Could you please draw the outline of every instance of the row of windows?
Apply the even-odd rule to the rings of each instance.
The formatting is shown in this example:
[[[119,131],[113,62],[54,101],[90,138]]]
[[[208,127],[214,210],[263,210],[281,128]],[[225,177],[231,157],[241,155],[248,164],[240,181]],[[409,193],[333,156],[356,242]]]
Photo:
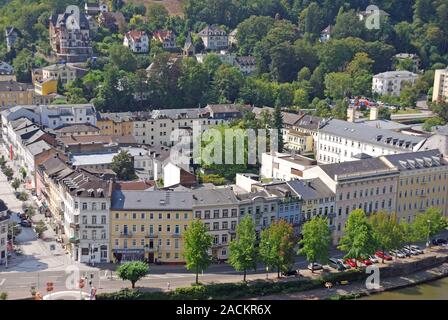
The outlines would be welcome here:
[[[384,185],[380,190],[380,187],[372,188],[370,190],[370,195],[368,189],[364,190],[354,191],[353,193],[349,192],[346,193],[344,198],[344,196],[343,192],[339,194],[339,200],[342,201],[345,197],[346,200],[352,199],[350,198],[353,197],[353,199],[359,198],[376,195],[384,194],[389,193],[393,193],[394,188],[391,184],[388,188]]]
[[[319,215],[322,215],[324,213],[326,215],[327,215],[334,212],[334,206],[328,207],[327,206],[323,208],[321,206],[319,209]],[[314,217],[317,213],[317,209],[315,207],[311,212],[311,209],[307,210],[307,215],[310,216],[312,211],[312,213]]]
[[[211,215],[211,210],[206,210],[202,211],[198,210],[195,211],[195,218],[200,219],[209,219],[213,216],[213,219],[224,218],[228,218],[229,216],[229,209],[221,209],[223,210],[215,209],[217,210],[213,210],[213,215]],[[230,214],[231,217],[237,217],[237,209],[231,209]]]
[[[127,212],[121,213],[116,212],[115,214],[115,218],[116,220],[121,219],[128,220],[126,219],[138,220],[136,219],[145,220],[149,217],[149,220],[154,220],[155,218],[159,220],[168,220],[172,219],[179,220],[182,216],[185,220],[189,219],[189,214],[186,212],[182,214],[180,213],[174,213],[174,214],[169,212],[167,213],[130,213],[128,214]]]
[[[403,211],[408,210],[416,209],[423,210],[431,206],[437,206],[446,204],[444,198],[440,199],[431,199],[431,201],[428,200],[430,199],[420,201],[420,205],[419,206],[417,201],[413,203],[409,202],[406,206],[406,204],[403,205]],[[402,211],[402,209],[401,205],[398,205],[398,211]]]
[[[446,191],[446,186],[444,185],[443,187],[439,186],[437,187],[439,188],[433,187],[432,189],[432,193],[440,192],[443,191],[441,190]],[[425,194],[425,189],[415,189],[415,194],[416,196],[421,195],[419,196],[424,196]],[[399,198],[402,198],[403,195],[406,198],[408,196],[408,192],[407,190],[403,192],[401,190],[399,193]],[[426,194],[430,194],[431,192],[431,188],[427,188],[426,190]],[[412,191],[411,189],[409,192],[410,197],[412,197],[414,193],[413,189]]]
[[[100,218],[100,222],[99,224],[107,224],[107,216],[105,215],[101,215]],[[98,224],[98,218],[97,215],[92,215],[91,218],[91,224]],[[88,216],[84,215],[81,218],[82,224],[86,225],[87,223],[88,225]],[[76,221],[76,215],[75,217],[75,223],[78,223],[78,221]]]
[[[89,210],[93,211],[98,210],[106,210],[107,208],[107,203],[105,202],[98,203],[96,202],[92,202],[89,206],[87,202],[83,202],[81,205],[82,210]],[[79,208],[79,202],[75,202],[74,205],[75,210],[78,210]]]
[[[212,226],[213,229],[211,230],[220,230],[219,226],[220,224],[219,222],[214,222],[212,225],[210,223],[206,223],[204,224],[208,231],[209,229],[210,231],[210,226]],[[228,221],[224,221],[221,223],[221,230],[227,230],[229,229],[229,225]],[[238,221],[231,221],[230,228],[232,230],[236,230],[237,222]]]
[[[139,228],[136,224],[129,227],[126,223],[122,227],[120,231],[120,225],[116,224],[114,227],[114,229],[116,233],[120,232],[126,235],[130,233],[131,232],[135,233],[138,232],[145,233],[147,229],[149,234],[154,234],[154,232],[155,226],[151,224],[151,225],[146,226],[142,223]],[[170,224],[166,224],[168,225],[165,225],[165,232],[170,233],[171,233],[173,229],[174,234],[180,234],[180,225],[174,225],[174,230]],[[157,225],[157,231],[159,232],[163,232],[163,225]],[[188,226],[189,225],[184,225],[184,230],[186,230]]]
[[[152,238],[148,240],[144,238],[139,238],[141,239],[133,239],[129,240],[127,239],[123,239],[122,243],[122,247],[125,249],[129,247],[129,246],[134,247],[134,248],[138,246],[141,247],[146,247],[146,246],[150,249],[154,249],[156,245],[158,249],[162,249],[163,247],[163,243],[165,244],[165,248],[170,250],[172,245],[175,249],[179,249],[180,247],[180,243],[179,239],[174,239],[174,241],[171,240],[173,239],[168,238],[163,241],[163,239],[157,239],[156,243]],[[117,249],[120,245],[120,239],[114,239],[114,244]]]
[[[220,122],[217,120],[202,120],[202,124],[204,125],[208,124],[207,125],[217,124]],[[142,123],[140,127],[139,124],[140,123],[134,123],[134,128],[146,128],[146,123]],[[159,126],[160,128],[167,127],[167,123],[160,123]],[[190,122],[189,124],[192,124],[194,120],[195,121],[200,122],[200,120],[198,119],[193,119],[188,122]],[[188,124],[185,120],[183,126],[187,126]],[[154,122],[152,121],[148,123],[151,125],[154,125]],[[175,123],[175,120],[171,120],[171,123]],[[178,126],[181,126],[180,122],[179,121]],[[153,128],[151,128],[151,131],[153,131]]]
[[[423,176],[420,180],[420,177],[416,177],[415,180],[416,183],[422,183],[440,180],[442,180],[442,176],[445,181],[447,178],[447,173],[443,173],[445,174],[434,174],[433,176],[429,175],[427,176]],[[400,186],[411,184],[411,185],[414,184],[414,179],[413,177],[411,178],[401,179],[400,182]]]
[[[379,201],[375,201],[375,203],[371,202],[367,203],[367,202],[357,204],[353,204],[351,209],[348,205],[345,208],[345,215],[348,216],[351,211],[354,210],[359,209],[363,209],[365,213],[370,213],[374,211],[376,211],[380,209],[386,209],[386,203],[387,203],[387,208],[390,209],[392,208],[392,199],[388,199],[387,202],[385,201],[387,200],[382,200],[381,203]],[[338,216],[342,216],[342,209],[341,206],[338,210]]]
[[[97,230],[91,230],[90,233],[90,238],[88,230],[82,230],[82,233],[81,238],[84,240],[89,240],[87,239],[96,240],[98,239],[98,234]],[[107,239],[107,235],[106,230],[102,229],[100,233],[100,239],[104,240]]]

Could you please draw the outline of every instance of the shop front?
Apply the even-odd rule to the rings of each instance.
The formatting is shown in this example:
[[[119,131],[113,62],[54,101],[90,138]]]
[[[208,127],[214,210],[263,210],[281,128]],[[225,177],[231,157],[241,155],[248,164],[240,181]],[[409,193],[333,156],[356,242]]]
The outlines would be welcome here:
[[[115,261],[119,262],[119,263],[123,262],[132,261],[144,261],[145,259],[145,253],[144,249],[113,249],[113,254]]]

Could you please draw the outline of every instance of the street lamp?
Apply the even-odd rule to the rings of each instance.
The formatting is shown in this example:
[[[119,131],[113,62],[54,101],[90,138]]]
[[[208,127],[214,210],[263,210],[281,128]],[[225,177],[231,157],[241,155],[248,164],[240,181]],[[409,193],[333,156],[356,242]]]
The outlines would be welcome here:
[[[428,228],[427,243],[427,247],[430,247],[431,244],[430,239],[431,222],[431,220],[428,219],[427,221],[428,223]]]

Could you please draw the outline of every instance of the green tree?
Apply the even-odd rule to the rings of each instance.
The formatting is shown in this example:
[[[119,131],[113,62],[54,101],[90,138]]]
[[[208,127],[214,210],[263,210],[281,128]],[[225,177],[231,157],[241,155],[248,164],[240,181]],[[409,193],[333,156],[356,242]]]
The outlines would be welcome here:
[[[109,51],[109,55],[111,63],[119,69],[128,72],[134,72],[137,68],[137,61],[134,55],[130,49],[118,43],[110,45]]]
[[[430,118],[426,119],[423,125],[423,129],[426,131],[431,132],[434,126],[441,126],[445,124],[446,123],[443,119],[438,116],[437,116]]]
[[[417,238],[421,240],[427,239],[429,242],[429,246],[431,243],[430,238],[434,236],[443,230],[445,230],[447,226],[447,220],[442,214],[440,210],[435,208],[429,208],[423,214],[417,215],[413,223],[414,230]]]
[[[234,102],[238,96],[240,88],[244,84],[244,79],[242,73],[237,69],[226,64],[221,64],[216,72],[214,80],[214,85],[219,94],[220,100],[222,102]]]
[[[119,153],[113,157],[111,165],[111,169],[117,174],[117,178],[121,180],[131,180],[135,178],[135,174],[134,163],[132,156],[126,151],[120,151],[120,153]]]
[[[184,235],[184,255],[186,262],[186,268],[189,270],[195,270],[196,276],[195,284],[199,284],[199,272],[207,268],[211,264],[211,259],[208,253],[209,250],[212,245],[213,239],[204,224],[199,220],[195,220],[191,222]]]
[[[293,226],[282,219],[282,220],[273,223],[267,228],[262,231],[259,250],[261,259],[266,265],[266,266],[277,270],[277,276],[280,277],[280,272],[287,272],[293,264],[295,255],[294,248],[296,241]]]
[[[25,179],[27,176],[27,171],[25,167],[21,167],[19,170],[20,175],[21,173],[22,179]]]
[[[311,270],[314,274],[314,263],[317,262],[326,263],[328,259],[328,253],[331,240],[331,234],[328,225],[328,219],[324,217],[316,217],[311,220],[305,223],[302,228],[302,234],[303,238],[300,242],[303,246],[299,251],[299,253],[305,255],[308,262],[312,263],[313,268]]]
[[[6,166],[5,166],[3,170],[4,175],[9,179],[11,179],[13,177],[14,173],[12,169],[10,167]]]
[[[337,119],[344,120],[348,119],[347,118],[347,110],[349,105],[347,100],[346,99],[342,99],[337,101],[336,102],[334,109],[333,107],[332,113],[333,117]]]
[[[391,113],[389,108],[383,107],[379,109],[379,119],[386,120],[391,120]]]
[[[342,99],[351,95],[353,84],[353,80],[350,74],[343,72],[339,72],[335,73],[330,73],[325,76],[325,94],[330,97],[334,99]]]
[[[369,221],[372,227],[373,232],[375,240],[379,247],[383,252],[387,250],[398,248],[403,242],[402,231],[396,215],[395,213],[391,214],[381,211],[370,216]],[[384,263],[384,258],[382,262]]]
[[[35,230],[39,238],[41,238],[44,232],[47,231],[48,228],[47,227],[43,221],[39,221],[35,226]]]
[[[438,103],[434,103],[430,105],[431,110],[439,116],[443,121],[448,122],[448,103],[440,102]]]
[[[14,190],[17,191],[17,190],[20,186],[20,180],[16,178],[12,181],[11,185]]]
[[[356,209],[350,213],[345,226],[345,234],[341,239],[338,248],[342,251],[346,252],[345,258],[361,259],[365,258],[369,255],[371,255],[375,252],[377,245],[372,228],[368,221],[367,217],[362,209]]]
[[[246,215],[240,222],[237,227],[236,234],[236,239],[230,242],[229,249],[229,263],[235,270],[244,272],[243,281],[247,281],[246,280],[247,269],[256,269],[258,254],[256,244],[256,232],[254,223],[252,217]]]
[[[404,107],[408,107],[415,108],[418,97],[418,93],[413,85],[409,83],[404,83],[403,85],[402,83],[402,88],[400,94],[400,105]]]
[[[164,27],[169,17],[169,14],[167,10],[162,4],[150,3],[147,5],[146,12],[146,16],[152,28],[156,29]]]
[[[135,285],[137,281],[138,281],[146,275],[148,274],[149,270],[149,268],[147,264],[143,262],[139,261],[132,261],[130,262],[126,262],[122,264],[117,268],[116,272],[119,278],[120,278],[125,281],[130,281],[133,289],[135,288]]]

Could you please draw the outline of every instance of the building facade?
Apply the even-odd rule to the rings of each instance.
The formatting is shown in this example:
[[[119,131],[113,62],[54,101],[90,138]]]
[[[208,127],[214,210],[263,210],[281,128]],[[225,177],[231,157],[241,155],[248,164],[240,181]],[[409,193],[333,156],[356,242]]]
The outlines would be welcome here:
[[[184,233],[193,219],[192,208],[192,197],[190,192],[162,191],[138,191],[114,190],[110,215],[111,219],[111,232],[110,239],[111,255],[115,261],[144,260],[150,263],[171,263],[176,264],[185,262],[183,255],[184,241]]]
[[[193,204],[193,211],[195,219],[201,219],[209,231],[213,238],[213,244],[210,252],[213,258],[220,260],[227,260],[229,253],[228,247],[231,240],[235,239],[236,233],[236,229],[238,222],[238,201],[234,193],[228,187],[220,188],[212,188],[205,187],[192,190]]]
[[[407,153],[419,150],[426,140],[424,137],[407,135],[402,133],[392,131],[368,126],[364,124],[345,121],[334,119],[321,121],[318,136],[318,140],[316,152],[316,158],[319,163],[336,163],[363,159],[367,157],[377,157],[383,155],[402,153]]]
[[[417,74],[407,71],[390,71],[388,72],[381,73],[373,76],[372,83],[372,92],[382,95],[399,96],[403,87],[405,83],[413,85],[417,79]]]
[[[226,49],[228,46],[228,36],[226,32],[218,26],[214,25],[209,25],[198,33],[199,37],[202,39],[205,49],[210,50],[217,50]]]
[[[3,264],[7,258],[8,248],[8,238],[7,240],[8,232],[9,216],[7,212],[8,209],[6,205],[3,200],[0,199],[0,263]]]
[[[448,68],[444,69],[441,69],[435,70],[435,76],[434,81],[433,94],[432,101],[441,103],[444,102],[448,102]]]
[[[7,81],[0,81],[0,107],[11,107],[19,105],[29,105],[33,104],[34,91],[34,87],[32,85],[24,83],[20,83],[13,80],[9,80]]]
[[[124,36],[123,40],[123,44],[124,46],[129,48],[132,52],[137,53],[145,53],[149,52],[149,38],[145,31],[132,30],[128,32]]]
[[[50,18],[49,36],[51,48],[58,59],[67,62],[77,62],[86,61],[93,53],[90,35],[90,28],[89,23],[84,13],[81,12],[78,6],[71,5],[66,8],[64,13],[59,15],[53,14]]]

